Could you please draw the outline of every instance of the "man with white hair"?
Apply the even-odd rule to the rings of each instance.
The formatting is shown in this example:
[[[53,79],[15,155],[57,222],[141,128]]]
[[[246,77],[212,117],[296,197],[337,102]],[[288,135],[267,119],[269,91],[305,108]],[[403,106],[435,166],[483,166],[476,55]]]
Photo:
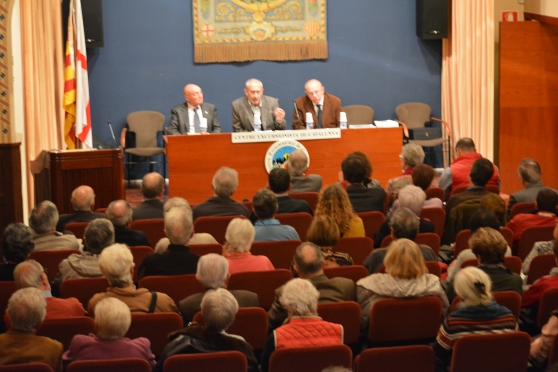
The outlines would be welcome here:
[[[241,215],[249,218],[249,212],[247,208],[244,204],[235,201],[231,198],[239,183],[237,171],[231,168],[225,167],[221,167],[215,174],[212,181],[212,187],[214,191],[214,196],[210,197],[207,201],[201,204],[197,205],[192,209],[194,222],[198,217],[207,216],[220,216]]]
[[[93,189],[90,186],[82,185],[73,190],[71,197],[71,203],[75,212],[71,214],[66,214],[60,215],[56,228],[57,232],[63,232],[65,225],[71,222],[89,222],[96,218],[104,218],[105,216],[101,213],[97,213],[93,212],[95,205],[95,194]]]
[[[141,204],[136,207],[133,211],[132,220],[149,219],[154,219],[163,218],[163,208],[164,204],[161,200],[165,190],[165,181],[159,173],[155,172],[152,172],[145,175],[143,178],[141,186],[141,191],[144,198]]]
[[[196,277],[201,284],[208,290],[220,288],[226,288],[226,283],[229,277],[229,265],[227,259],[217,254],[211,253],[200,257],[197,267]],[[185,325],[192,321],[195,314],[201,310],[201,303],[205,292],[191,295],[180,301],[179,306]],[[258,294],[244,290],[232,290],[230,292],[238,302],[239,307],[259,307]]]
[[[113,224],[114,228],[115,242],[128,245],[129,246],[150,246],[150,243],[146,235],[143,231],[129,229],[128,227],[132,221],[133,210],[128,202],[124,200],[115,200],[109,204],[106,214],[107,214],[107,219]]]
[[[10,320],[11,328],[5,333],[0,335],[0,365],[24,364],[29,363],[46,363],[56,372],[62,372],[62,367],[61,358],[63,351],[63,345],[59,342],[46,337],[37,336],[36,332],[45,318],[46,310],[46,302],[44,296],[39,289],[33,288],[25,288],[17,291],[11,296],[8,303],[7,314]]]
[[[310,112],[313,118],[314,128],[335,128],[340,126],[340,113],[342,109],[341,99],[331,94],[325,93],[325,89],[321,82],[315,79],[311,79],[305,83],[305,95],[298,98],[295,102],[296,109],[293,114],[293,129],[306,129],[306,114]]]
[[[302,150],[296,150],[289,155],[287,162],[287,169],[291,177],[291,182],[292,186],[289,193],[308,192],[320,192],[322,185],[322,176],[315,174],[305,174],[308,169],[309,162],[306,153]]]
[[[32,211],[28,221],[30,226],[34,233],[33,239],[35,251],[79,249],[82,247],[73,234],[64,235],[60,232],[56,231],[56,226],[59,220],[59,215],[56,206],[50,200],[46,200],[39,203]]]
[[[165,232],[170,242],[170,244],[165,252],[149,254],[141,263],[138,270],[138,280],[146,276],[174,275],[195,274],[199,257],[191,252],[187,245],[193,233],[193,225],[191,215],[185,208],[173,208],[166,214],[164,220]]]

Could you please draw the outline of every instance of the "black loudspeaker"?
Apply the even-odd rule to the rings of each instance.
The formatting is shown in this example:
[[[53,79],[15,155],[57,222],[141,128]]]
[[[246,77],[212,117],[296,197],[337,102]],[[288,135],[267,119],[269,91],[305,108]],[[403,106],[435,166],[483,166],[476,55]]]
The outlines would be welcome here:
[[[423,40],[437,40],[447,38],[448,16],[448,0],[416,0],[416,35]]]
[[[83,19],[85,38],[86,44],[86,48],[99,48],[104,46],[103,31],[103,23],[102,0],[81,0],[82,13]],[[64,36],[64,46],[66,42],[68,17],[70,0],[62,0],[62,16]]]

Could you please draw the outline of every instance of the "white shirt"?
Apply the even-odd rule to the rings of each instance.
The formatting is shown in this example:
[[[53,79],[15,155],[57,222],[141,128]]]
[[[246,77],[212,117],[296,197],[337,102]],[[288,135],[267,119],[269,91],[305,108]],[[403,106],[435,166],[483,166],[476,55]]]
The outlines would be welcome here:
[[[323,95],[319,103],[317,103],[319,104],[313,103],[315,112],[317,117],[318,114],[318,108],[317,104],[321,105],[321,109],[323,113],[323,107],[324,97]]]

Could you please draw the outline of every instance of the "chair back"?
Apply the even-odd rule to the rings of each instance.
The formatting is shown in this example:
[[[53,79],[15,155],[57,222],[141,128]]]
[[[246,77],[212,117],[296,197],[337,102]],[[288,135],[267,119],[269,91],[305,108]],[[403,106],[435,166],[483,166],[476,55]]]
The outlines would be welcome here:
[[[532,260],[529,266],[529,270],[526,284],[533,284],[537,280],[544,276],[549,274],[550,270],[556,266],[556,256],[552,253],[549,254],[537,255]]]
[[[275,290],[280,287],[294,277],[289,270],[283,269],[277,269],[275,270],[265,271],[243,272],[232,274],[229,279],[227,287],[230,290],[241,289],[250,291],[258,294],[259,303],[261,307],[267,310],[271,307],[275,298]]]
[[[6,311],[9,299],[13,293],[17,290],[15,282],[11,281],[0,281],[0,314],[4,314]],[[0,315],[0,333],[6,332],[6,325],[4,322],[4,317]]]
[[[269,372],[301,371],[310,372],[320,372],[324,369],[331,366],[342,366],[351,370],[352,362],[352,350],[346,345],[332,345],[330,346],[325,346],[298,348],[282,348],[275,351],[271,354],[269,365]]]
[[[522,260],[524,260],[531,250],[536,242],[543,241],[548,241],[553,240],[553,233],[555,226],[533,226],[525,229],[519,241],[519,246],[518,250],[517,255]]]
[[[252,201],[242,201],[242,205],[243,204],[247,207],[249,214],[249,215],[253,213],[253,205]]]
[[[436,256],[440,255],[439,254],[441,240],[440,236],[435,233],[418,233],[414,241],[418,244],[421,245],[425,245],[431,248]]]
[[[511,219],[516,215],[522,213],[529,213],[535,209],[536,209],[536,202],[519,202],[515,204],[512,207],[510,215],[510,219]]]
[[[46,271],[50,283],[55,279],[59,272],[59,264],[71,254],[81,254],[82,252],[78,250],[54,250],[50,251],[32,251],[29,256],[29,259],[33,259],[40,263]]]
[[[169,341],[168,337],[169,333],[173,332],[180,329],[184,326],[182,317],[178,313],[168,312],[161,312],[159,313],[132,313],[132,322],[126,336],[131,339],[139,337],[144,337],[150,340],[151,344],[151,350],[155,356],[159,356]]]
[[[109,284],[104,276],[99,278],[82,278],[68,279],[62,282],[60,289],[60,298],[68,298],[75,297],[87,310],[89,301],[95,294],[105,292],[109,286]]]
[[[442,188],[438,187],[429,187],[425,192],[427,199],[436,198],[440,199],[442,202],[446,200],[445,196],[445,192]]]
[[[497,195],[501,194],[500,193],[500,190],[498,186],[496,185],[486,185],[485,188],[488,191]]]
[[[213,236],[218,243],[223,244],[225,243],[225,236],[226,230],[231,220],[235,218],[246,218],[245,216],[237,215],[230,216],[208,216],[198,217],[194,222],[194,231],[198,233],[208,233]]]
[[[48,364],[42,363],[26,363],[24,364],[4,365],[0,366],[0,371],[3,372],[53,372],[52,368]]]
[[[101,360],[85,360],[75,361],[69,364],[65,372],[96,372],[100,371],[107,372],[149,372],[152,370],[150,364],[145,359],[137,358],[122,358],[124,359]]]
[[[227,329],[227,333],[241,336],[257,351],[263,349],[268,337],[268,317],[267,313],[263,308],[257,307],[247,307],[245,308],[239,308],[233,324]],[[195,315],[193,319],[196,322],[203,325],[205,324],[201,311],[198,311]]]
[[[351,105],[345,106],[342,110],[346,113],[347,119],[347,125],[358,124],[373,124],[374,116],[375,113],[373,108],[369,106],[363,105]]]
[[[290,196],[294,199],[301,200],[305,200],[309,205],[312,211],[315,212],[319,199],[319,193],[317,192],[300,192],[296,193],[289,193]]]
[[[280,221],[282,225],[286,225],[291,226],[296,230],[300,238],[300,241],[306,241],[307,232],[313,220],[313,216],[308,213],[304,212],[298,212],[296,213],[292,213],[276,214],[275,218]]]
[[[99,213],[106,214],[106,212],[108,208],[104,207],[105,208],[97,208],[93,211],[96,213]]]
[[[71,223],[67,223],[64,227],[64,229],[73,233],[77,239],[83,239],[84,235],[84,231],[87,226],[88,226],[89,222],[69,222]]]
[[[344,344],[349,345],[355,344],[359,342],[360,332],[360,322],[363,315],[359,304],[353,301],[341,301],[343,302],[322,303],[318,305],[318,315],[324,320],[333,323],[340,324],[343,326]]]
[[[527,365],[529,357],[530,341],[529,335],[523,332],[507,332],[509,333],[491,334],[468,335],[456,340],[454,348],[451,363],[451,372],[490,371],[523,372],[527,371]],[[485,357],[490,354],[489,358]]]
[[[434,352],[431,347],[424,345],[415,345],[411,346],[405,346],[382,348],[367,349],[357,356],[354,363],[354,372],[380,371],[402,371],[425,372],[432,372],[436,370],[436,360]]]
[[[544,326],[550,317],[552,312],[558,308],[558,288],[550,288],[545,291],[542,296],[539,305],[537,316],[537,326],[540,330]]]
[[[157,142],[157,137],[158,133],[163,131],[163,127],[165,122],[165,117],[162,113],[154,111],[138,111],[129,114],[126,120],[129,130],[135,133],[135,148],[154,148],[158,147]]]
[[[154,249],[149,246],[131,246],[133,247],[129,247],[131,252],[133,256],[134,268],[134,278],[133,276],[134,283],[137,283],[138,279],[138,269],[140,265],[146,256],[147,256],[154,253]]]
[[[435,229],[435,233],[441,238],[443,237],[445,227],[446,213],[443,208],[426,208],[421,211],[420,218],[422,219],[426,219],[430,221],[434,224]]]
[[[221,244],[215,243],[211,243],[213,244],[206,244],[188,245],[189,249],[190,249],[191,253],[195,254],[199,256],[202,256],[206,254],[213,253],[217,254],[222,255],[223,250],[223,246]]]
[[[349,265],[351,266],[324,267],[324,273],[328,279],[338,277],[342,277],[347,278],[352,280],[356,283],[359,280],[369,275],[368,270],[364,266],[360,265]]]
[[[205,353],[195,354],[181,354],[171,356],[165,360],[163,367],[163,372],[182,372],[186,371],[207,372],[223,371],[232,372],[246,372],[248,367],[246,356],[238,351],[226,351],[224,352]]]
[[[381,226],[385,220],[385,216],[382,212],[374,211],[367,212],[360,212],[356,214],[362,219],[365,231],[365,235],[370,238],[374,240],[374,236]]]
[[[457,235],[455,240],[454,251],[454,257],[456,257],[464,250],[469,248],[468,242],[472,235],[472,233],[470,229],[464,229],[466,230],[461,230]]]
[[[468,259],[464,261],[463,261],[460,267],[460,269],[462,269],[466,267],[472,266],[473,267],[477,267],[479,264],[479,262],[477,258],[470,258],[472,259]]]
[[[498,292],[492,292],[492,296],[495,302],[509,309],[517,320],[519,319],[521,308],[522,302],[522,298],[520,294],[514,291],[502,291]],[[462,301],[461,297],[457,295],[453,300],[451,304],[450,312],[456,311],[460,302]]]
[[[423,103],[415,102],[411,102],[407,103],[404,103],[397,106],[395,111],[398,119],[406,124],[408,128],[421,128],[425,127],[425,123],[429,123],[431,120],[431,109],[429,105]]]
[[[521,274],[522,264],[522,262],[520,258],[516,256],[507,256],[505,257],[504,258],[504,265],[508,268],[514,273],[519,274]]]
[[[164,230],[164,219],[160,218],[156,219],[145,219],[132,221],[130,227],[132,230],[136,230],[143,231],[146,235],[150,244],[151,248],[154,248],[158,241],[162,238],[166,237]]]
[[[193,294],[206,292],[203,286],[197,279],[195,274],[187,274],[185,275],[161,276],[148,276],[141,279],[139,283],[139,287],[146,288],[150,291],[165,293],[172,298],[177,306],[181,300]]]
[[[513,236],[514,236],[513,232],[510,228],[504,227],[500,227],[500,230],[499,230],[502,236],[503,236],[507,243],[510,248],[513,247]]]
[[[286,269],[290,270],[294,255],[297,247],[301,244],[301,240],[289,240],[287,241],[254,242],[250,250],[253,255],[262,255],[267,256],[276,269]]]
[[[363,237],[340,238],[336,246],[333,247],[333,251],[345,252],[351,256],[355,265],[362,265],[364,261],[373,250],[374,248],[374,241],[366,236]]]
[[[397,346],[407,344],[428,343],[432,341],[436,336],[442,320],[443,309],[442,302],[438,297],[430,296],[428,297],[412,298],[387,299],[378,301],[372,308],[370,313],[368,335],[368,339],[371,346]]]
[[[74,335],[86,335],[96,332],[96,326],[95,322],[91,317],[85,316],[81,316],[79,317],[56,318],[50,319],[45,319],[37,332],[37,335],[47,337],[61,342],[64,347],[64,350],[68,350],[72,339]]]

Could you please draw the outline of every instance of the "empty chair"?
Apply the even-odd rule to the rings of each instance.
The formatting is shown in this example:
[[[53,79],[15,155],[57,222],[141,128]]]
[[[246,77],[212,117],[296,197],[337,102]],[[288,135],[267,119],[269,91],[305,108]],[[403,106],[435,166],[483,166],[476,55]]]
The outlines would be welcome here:
[[[332,250],[335,251],[344,252],[350,255],[353,259],[353,263],[356,265],[362,265],[364,261],[373,250],[374,248],[374,243],[372,239],[366,236],[362,237],[341,238],[337,244]]]
[[[420,218],[422,219],[426,219],[430,221],[434,224],[435,229],[435,233],[441,238],[443,237],[445,226],[446,214],[444,208],[426,208],[421,211]]]
[[[209,253],[213,253],[221,255],[223,251],[223,246],[220,244],[198,244],[196,245],[188,245],[190,252],[199,256],[201,256]]]
[[[90,222],[69,222],[71,223],[67,223],[64,227],[64,231],[65,230],[72,232],[75,236],[75,237],[79,239],[83,239],[85,229],[89,223]]]
[[[539,255],[535,256],[531,262],[529,268],[529,272],[527,278],[527,284],[533,284],[537,280],[542,277],[549,274],[550,270],[556,266],[556,256],[551,253],[547,254]]]
[[[359,304],[353,301],[341,301],[343,302],[325,303],[318,304],[318,315],[324,320],[333,323],[341,324],[343,327],[344,344],[350,345],[358,342],[360,335],[360,322],[362,314],[361,309]]]
[[[522,213],[529,213],[535,209],[536,209],[536,202],[519,202],[515,204],[514,204],[511,210],[510,217],[510,219],[514,217],[516,215]]]
[[[44,363],[27,363],[23,364],[9,365],[4,365],[0,366],[0,371],[5,372],[53,372],[52,368],[48,365]]]
[[[271,307],[275,298],[275,290],[283,285],[293,277],[292,273],[288,270],[284,269],[275,269],[277,270],[249,272],[242,272],[231,275],[227,287],[229,290],[242,289],[257,293],[260,305],[267,310]]]
[[[555,226],[536,226],[525,229],[519,241],[519,246],[517,256],[524,260],[531,250],[536,242],[543,241],[549,241],[554,239],[553,233]]]
[[[152,291],[164,293],[171,297],[176,305],[183,299],[193,294],[205,292],[205,289],[201,283],[196,278],[195,274],[188,274],[186,275],[164,276],[150,276],[142,278],[139,283],[139,287],[146,288]]]
[[[161,313],[132,313],[132,322],[126,336],[131,339],[139,337],[144,337],[150,340],[151,344],[151,349],[155,356],[159,356],[162,352],[164,348],[168,343],[168,334],[184,327],[182,318],[179,314],[170,312],[163,312]]]
[[[150,254],[154,253],[154,249],[148,246],[131,246],[133,247],[129,247],[132,253],[135,267],[136,268],[140,268],[139,267],[144,258]],[[138,270],[136,269],[134,271],[134,282],[138,283],[137,282],[138,276]]]
[[[374,236],[379,229],[385,220],[385,216],[382,212],[374,211],[367,212],[360,212],[356,214],[362,219],[365,230],[365,235],[370,238],[374,240]]]
[[[384,348],[376,348],[364,350],[361,354],[356,357],[353,370],[356,372],[378,371],[387,372],[409,371],[418,372],[433,372],[436,368],[436,361],[434,352],[431,347],[424,345],[415,345],[413,346],[404,346]]]
[[[96,331],[96,326],[94,320],[90,317],[82,316],[80,317],[57,318],[51,319],[45,319],[41,326],[37,332],[37,335],[52,338],[62,343],[64,347],[64,350],[68,350],[73,336],[78,334],[87,335]]]
[[[29,256],[30,259],[33,259],[40,263],[44,268],[50,282],[51,282],[55,279],[59,272],[59,265],[62,260],[66,259],[69,255],[74,254],[81,254],[82,252],[78,250],[53,250],[51,251],[32,251]]]
[[[329,278],[329,279],[337,277],[342,277],[347,278],[352,280],[356,283],[359,280],[369,275],[368,271],[364,266],[360,265],[351,265],[349,266],[327,267],[324,268],[324,272],[325,276]]]
[[[139,358],[127,358],[123,359],[101,360],[89,360],[75,361],[69,364],[65,372],[96,372],[100,371],[107,372],[151,372],[152,368],[146,360]]]
[[[269,372],[301,371],[308,372],[320,372],[325,368],[332,366],[342,366],[350,369],[352,364],[352,351],[347,345],[333,345],[331,346],[325,346],[298,348],[282,348],[274,351],[270,358],[269,367]]]
[[[301,241],[306,241],[307,232],[312,222],[313,218],[310,214],[303,212],[298,212],[296,213],[292,213],[276,214],[275,219],[279,220],[282,225],[286,225],[291,226],[296,230],[299,236]]]
[[[313,212],[314,212],[318,203],[319,197],[319,193],[315,192],[300,192],[296,193],[289,193],[289,194],[293,199],[304,200],[308,203]]]
[[[136,220],[131,223],[130,227],[132,230],[136,230],[143,231],[146,235],[152,248],[154,248],[158,241],[162,238],[166,237],[164,230],[164,219],[160,218],[156,219],[146,219]]]
[[[374,124],[374,110],[372,107],[365,105],[350,105],[343,107],[343,111],[346,113],[347,119],[347,125],[360,124]]]
[[[105,277],[99,278],[82,278],[68,279],[62,282],[60,289],[60,298],[66,298],[75,297],[81,302],[85,309],[87,309],[89,301],[95,294],[105,292],[109,286],[109,285]]]
[[[247,218],[238,214],[233,216],[208,216],[198,217],[194,222],[194,231],[198,233],[207,233],[213,236],[219,243],[223,244],[225,241],[225,233],[228,225],[232,219],[237,218]]]
[[[221,352],[198,354],[188,354],[174,355],[165,360],[163,368],[163,372],[181,372],[185,371],[208,372],[222,371],[233,372],[246,372],[248,367],[246,356],[238,351],[227,351],[225,352]]]
[[[251,247],[250,252],[254,255],[262,255],[267,256],[276,269],[290,269],[296,249],[301,244],[301,240],[291,240],[287,241],[278,241],[258,242],[254,242]]]

